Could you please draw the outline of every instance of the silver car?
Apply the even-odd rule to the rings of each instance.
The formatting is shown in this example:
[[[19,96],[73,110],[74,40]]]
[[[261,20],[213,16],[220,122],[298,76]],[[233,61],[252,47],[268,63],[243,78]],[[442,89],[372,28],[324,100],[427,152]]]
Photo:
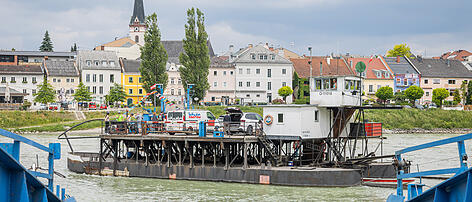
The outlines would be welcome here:
[[[256,130],[260,130],[262,125],[261,124],[263,119],[262,116],[257,113],[251,112],[246,112],[248,113],[243,113],[243,115],[241,119],[241,129],[244,131],[246,131],[246,133],[251,134]]]

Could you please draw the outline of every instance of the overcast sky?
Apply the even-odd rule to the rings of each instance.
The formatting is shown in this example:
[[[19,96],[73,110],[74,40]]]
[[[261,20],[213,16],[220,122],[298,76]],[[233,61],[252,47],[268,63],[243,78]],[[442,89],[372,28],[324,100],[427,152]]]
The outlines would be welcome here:
[[[184,25],[186,21],[186,8],[197,7],[205,12],[207,31],[216,53],[224,53],[230,44],[234,44],[237,49],[249,44],[268,43],[276,47],[281,46],[301,54],[308,54],[307,47],[312,45],[315,55],[327,55],[331,53],[349,53],[359,55],[383,54],[395,44],[406,43],[412,48],[413,53],[425,55],[429,57],[439,55],[444,52],[459,49],[472,50],[472,0],[466,0],[329,0],[171,0],[144,0],[145,11],[146,15],[156,12],[163,40],[181,40],[184,36]],[[0,49],[38,50],[45,31],[49,30],[55,51],[69,51],[72,44],[76,42],[80,49],[91,49],[97,45],[112,41],[116,37],[125,37],[128,32],[128,26],[132,13],[134,0],[0,0],[0,18],[2,19],[0,37]]]

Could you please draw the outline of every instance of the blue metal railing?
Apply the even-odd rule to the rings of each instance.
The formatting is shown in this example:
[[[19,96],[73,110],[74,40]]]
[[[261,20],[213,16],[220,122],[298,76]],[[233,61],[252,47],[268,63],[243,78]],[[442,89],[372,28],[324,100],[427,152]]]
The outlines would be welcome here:
[[[403,179],[408,178],[436,175],[445,174],[449,174],[453,173],[456,175],[460,174],[468,170],[467,161],[467,155],[465,149],[465,145],[464,141],[472,139],[472,133],[427,143],[406,148],[395,152],[395,161],[397,165],[398,169],[397,176],[397,186],[396,190],[397,194],[392,196],[392,200],[386,200],[389,201],[404,201],[403,188]],[[411,173],[405,173],[403,169],[406,164],[405,160],[402,158],[402,154],[434,147],[453,143],[457,143],[458,149],[458,158],[460,163],[460,167],[453,168],[439,169],[419,172]],[[422,188],[425,184],[416,184],[413,186],[409,186],[408,200],[413,198],[422,194]]]
[[[27,138],[3,129],[0,129],[0,135],[8,138],[13,139],[13,143],[0,143],[0,149],[8,153],[3,156],[8,159],[7,154],[9,154],[13,159],[10,164],[5,166],[14,166],[28,173],[27,177],[30,175],[36,177],[47,178],[48,182],[47,188],[52,194],[54,190],[54,160],[60,159],[61,155],[61,147],[60,143],[49,143],[49,147],[47,147]],[[40,172],[28,170],[20,165],[20,144],[21,142],[29,145],[48,153],[48,166],[47,173]],[[23,188],[19,188],[19,190],[11,190],[12,193],[17,192],[20,194],[23,199],[31,197],[27,193],[34,190],[28,190],[27,186]],[[57,198],[61,197],[62,201],[66,200],[65,195],[65,189],[62,189],[62,198],[58,193]],[[26,178],[21,178],[24,180],[23,184],[34,183],[38,184],[41,181],[34,182],[30,182],[26,180]],[[32,197],[36,197],[37,195],[31,193]],[[58,192],[60,188],[57,184],[57,192]],[[7,173],[2,173],[2,175],[10,175]],[[40,196],[46,196],[46,192],[43,193],[45,194]],[[73,201],[75,199],[69,198]],[[20,190],[26,188],[26,190]]]

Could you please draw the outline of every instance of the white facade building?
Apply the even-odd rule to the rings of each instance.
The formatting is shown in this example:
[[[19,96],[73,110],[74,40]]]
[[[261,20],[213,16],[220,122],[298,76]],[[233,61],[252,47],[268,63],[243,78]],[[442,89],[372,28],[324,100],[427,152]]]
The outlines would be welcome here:
[[[205,104],[206,103],[222,104],[226,105],[230,104],[235,103],[236,96],[235,92],[236,88],[236,75],[235,68],[233,64],[229,63],[228,57],[224,56],[219,57],[212,57],[208,76],[208,82],[210,86],[204,99]]]
[[[86,85],[90,92],[92,92],[93,101],[101,104],[105,102],[105,95],[107,95],[112,86],[116,83],[121,85],[121,69],[118,58],[115,52],[109,51],[78,51],[78,66],[81,73],[81,81]]]
[[[22,65],[5,65],[0,68],[0,87],[8,88],[12,90],[15,90],[19,92],[24,94],[24,99],[34,104],[34,95],[37,91],[37,86],[43,82],[44,75],[41,66],[34,65],[30,66]],[[18,103],[20,100],[9,100],[10,102],[14,102]]]
[[[242,104],[249,103],[269,103],[276,99],[282,99],[282,97],[278,95],[278,91],[281,87],[286,86],[292,87],[292,80],[293,66],[291,62],[269,50],[267,46],[259,45],[255,46],[249,45],[248,47],[237,52],[231,56],[232,62],[235,66],[236,83],[236,96]],[[292,97],[288,95],[286,99],[287,104],[292,102]]]

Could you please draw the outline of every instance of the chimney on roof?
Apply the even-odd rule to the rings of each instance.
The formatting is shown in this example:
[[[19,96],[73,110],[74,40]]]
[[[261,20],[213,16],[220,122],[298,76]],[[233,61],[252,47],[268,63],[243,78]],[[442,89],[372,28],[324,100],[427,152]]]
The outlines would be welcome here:
[[[446,61],[447,66],[450,67],[450,60],[448,58]]]
[[[353,66],[353,62],[354,61],[350,60],[350,67],[352,70]]]
[[[229,52],[232,53],[233,53],[234,45],[230,44],[232,45],[229,45]]]
[[[400,56],[397,56],[396,58],[396,62],[399,63],[400,63]]]
[[[267,43],[265,43],[264,47],[268,49],[269,49],[269,44]]]
[[[330,65],[330,63],[331,57],[327,57],[326,60],[327,60],[327,64]]]
[[[423,59],[421,55],[418,55],[417,58],[420,63],[423,63]]]
[[[103,44],[100,48],[100,50],[104,51],[104,47]]]
[[[48,60],[48,56],[44,56],[44,60]]]
[[[252,42],[251,44],[248,44],[248,48],[252,48],[253,46]]]

